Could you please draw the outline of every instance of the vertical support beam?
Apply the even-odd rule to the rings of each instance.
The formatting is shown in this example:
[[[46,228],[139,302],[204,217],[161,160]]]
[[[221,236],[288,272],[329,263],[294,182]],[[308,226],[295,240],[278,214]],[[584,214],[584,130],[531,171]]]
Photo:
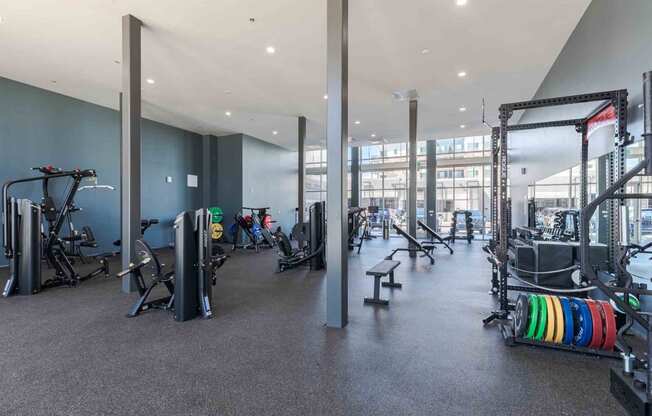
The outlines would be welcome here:
[[[351,196],[350,207],[359,207],[360,203],[360,189],[359,185],[360,179],[360,156],[359,147],[351,147]]]
[[[652,71],[643,74],[643,88],[644,128],[643,134],[644,144],[644,156],[647,161],[646,171],[646,175],[652,175]]]
[[[122,17],[122,63],[121,142],[121,260],[123,269],[128,267],[135,258],[134,242],[141,237],[140,225],[141,205],[141,28],[142,22],[130,14]],[[135,291],[136,287],[130,274],[122,279],[122,291],[127,293]]]
[[[328,95],[327,128],[327,216],[328,220],[327,225],[327,327],[342,328],[348,324],[348,271],[347,184],[348,110],[348,0],[327,0],[327,91]]]
[[[508,272],[507,268],[508,258],[508,236],[510,231],[509,220],[511,216],[509,205],[507,189],[509,172],[508,168],[508,122],[513,113],[512,109],[501,105],[500,110],[500,127],[498,131],[498,160],[499,164],[498,173],[498,204],[497,202],[498,213],[497,242],[498,240],[497,253],[497,257],[501,264],[499,268],[499,288],[500,308],[503,313],[507,313],[509,306],[507,285],[508,283]]]
[[[408,196],[408,232],[412,237],[416,238],[416,214],[417,192],[416,186],[417,184],[417,118],[418,104],[417,100],[410,100],[409,105],[409,145]],[[416,257],[416,252],[415,248],[411,244],[409,253],[410,257]]]
[[[436,194],[436,167],[437,163],[436,156],[436,140],[428,140],[426,146],[426,179],[425,206],[427,215],[426,220],[427,225],[434,230],[437,230],[437,217]]]
[[[208,135],[202,135],[202,158],[201,181],[201,208],[209,208],[211,201],[211,140],[212,136]]]
[[[298,201],[297,207],[298,211],[298,223],[304,223],[305,201],[304,196],[305,188],[305,150],[306,128],[306,117],[300,116],[298,119]]]
[[[598,212],[598,236],[597,241],[600,243],[608,243],[609,233],[609,202],[607,201],[599,205]],[[597,194],[599,195],[605,192],[607,188],[608,176],[608,168],[610,156],[611,155],[608,154],[600,156],[598,160],[597,171]]]

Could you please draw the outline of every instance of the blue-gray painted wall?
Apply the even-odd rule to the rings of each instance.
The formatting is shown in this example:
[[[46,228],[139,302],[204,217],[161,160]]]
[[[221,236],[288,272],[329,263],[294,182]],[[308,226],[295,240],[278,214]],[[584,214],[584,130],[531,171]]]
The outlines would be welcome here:
[[[84,210],[73,215],[76,228],[91,225],[100,244],[98,251],[111,251],[116,248],[110,243],[120,237],[119,224],[119,169],[120,119],[116,111],[0,77],[0,181],[36,175],[29,168],[49,164],[66,169],[79,168],[94,168],[98,174],[98,183],[116,186],[116,191],[85,191],[78,194],[75,203]],[[187,188],[186,174],[201,174],[201,135],[147,120],[142,121],[142,218],[160,218],[162,224],[151,228],[145,237],[153,246],[165,246],[173,240],[171,222],[179,211],[199,208],[200,188]],[[40,183],[17,186],[14,190],[14,195],[39,201],[41,196]],[[55,196],[63,193],[63,183],[51,187]],[[165,176],[173,177],[172,183],[165,183]],[[0,257],[0,264],[6,264],[4,257]]]
[[[298,153],[285,149],[250,136],[243,135],[243,205],[253,207],[271,207],[272,218],[277,221],[274,228],[281,226],[285,233],[288,235],[296,221],[295,214],[298,202]]]

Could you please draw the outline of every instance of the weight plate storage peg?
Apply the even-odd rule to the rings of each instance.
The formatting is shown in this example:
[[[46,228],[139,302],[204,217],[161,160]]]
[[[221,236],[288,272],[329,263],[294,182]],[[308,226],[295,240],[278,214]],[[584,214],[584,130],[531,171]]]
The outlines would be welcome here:
[[[549,342],[554,342],[554,333],[556,325],[556,318],[553,304],[552,297],[544,294],[547,308],[547,319],[546,330],[544,338],[544,341]]]
[[[565,326],[564,317],[560,301],[557,296],[551,296],[551,301],[552,299],[555,315],[555,323],[556,321],[554,336],[554,342],[558,344],[562,343],[564,336],[564,332]]]
[[[584,300],[577,298],[573,298],[571,301],[571,305],[573,313],[574,325],[574,344],[581,347],[585,347],[590,343],[592,336],[592,325],[591,313],[588,306]]]
[[[571,308],[571,304],[568,298],[564,297],[560,297],[560,303],[562,308],[564,319],[564,336],[562,340],[563,344],[567,345],[571,345],[573,341],[574,335],[574,326],[573,313]]]
[[[591,299],[585,299],[591,313],[592,324],[592,335],[591,340],[589,344],[589,348],[599,349],[603,343],[603,323],[602,318],[599,307],[597,302]]]
[[[605,349],[603,350],[613,351],[616,342],[617,336],[617,329],[614,310],[609,302],[605,301],[598,301],[601,311],[601,315],[603,319],[604,331],[604,341],[600,348]]]
[[[537,326],[540,310],[538,295],[529,295],[529,307],[528,326],[527,331],[525,337],[529,339],[534,338]]]
[[[539,308],[540,312],[537,326],[537,330],[534,339],[538,341],[542,341],[544,336],[547,322],[547,304],[544,295],[538,295],[539,303]]]
[[[527,326],[529,311],[529,303],[528,298],[525,294],[520,294],[517,299],[514,316],[514,324],[515,336],[519,338],[523,337],[525,333]]]

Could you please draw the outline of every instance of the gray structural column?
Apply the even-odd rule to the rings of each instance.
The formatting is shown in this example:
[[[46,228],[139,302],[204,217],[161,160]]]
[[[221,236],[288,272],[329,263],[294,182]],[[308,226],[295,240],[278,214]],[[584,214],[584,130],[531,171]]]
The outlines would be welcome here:
[[[425,202],[425,206],[427,215],[426,220],[427,225],[435,231],[437,228],[437,218],[436,195],[436,139],[426,141],[426,179]]]
[[[348,0],[327,0],[327,91],[328,95],[327,128],[327,246],[327,327],[342,328],[348,324],[348,293],[347,200],[347,157],[348,135]]]
[[[141,203],[141,28],[142,22],[130,14],[122,17],[122,78],[121,127],[121,260],[123,269],[128,267],[135,257],[134,242],[141,237],[140,225]],[[136,288],[131,275],[126,275],[122,281],[122,292],[134,292]]]
[[[409,102],[409,149],[408,192],[408,232],[412,237],[416,238],[416,211],[417,191],[416,187],[417,177],[417,119],[418,103],[416,99]],[[410,257],[416,257],[416,249],[411,244],[409,253]]]
[[[201,208],[207,208],[211,205],[211,196],[212,198],[211,187],[211,143],[212,135],[202,135],[202,158],[201,181]]]
[[[360,175],[360,162],[359,147],[351,147],[351,196],[350,207],[358,207],[360,204],[360,189],[359,185]]]
[[[304,217],[305,207],[304,190],[305,182],[305,150],[306,128],[306,117],[300,116],[298,119],[298,206],[298,222],[303,223],[305,219]]]

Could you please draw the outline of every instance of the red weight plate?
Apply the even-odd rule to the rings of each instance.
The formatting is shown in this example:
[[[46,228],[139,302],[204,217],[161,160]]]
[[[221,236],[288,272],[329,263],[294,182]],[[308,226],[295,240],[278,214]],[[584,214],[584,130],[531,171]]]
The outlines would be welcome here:
[[[610,303],[606,301],[598,301],[601,308],[604,325],[605,332],[604,341],[601,347],[605,350],[613,351],[616,342],[617,336],[617,329],[614,310]]]
[[[591,299],[585,299],[591,313],[592,321],[593,325],[593,329],[591,341],[588,346],[590,348],[598,349],[602,346],[603,342],[603,324],[599,306],[598,306],[597,302]]]

